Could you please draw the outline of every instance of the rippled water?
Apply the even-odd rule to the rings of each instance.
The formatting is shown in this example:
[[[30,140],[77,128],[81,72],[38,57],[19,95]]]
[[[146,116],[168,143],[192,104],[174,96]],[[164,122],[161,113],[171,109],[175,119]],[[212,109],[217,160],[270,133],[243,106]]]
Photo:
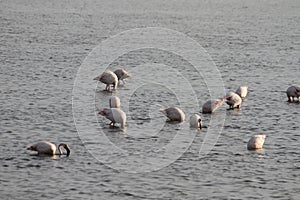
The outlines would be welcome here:
[[[2,199],[161,199],[244,199],[248,198],[267,199],[300,199],[299,174],[300,165],[299,148],[299,117],[300,103],[287,103],[285,91],[288,86],[299,83],[299,1],[246,2],[238,1],[109,1],[23,1],[11,0],[0,2],[1,43],[0,47],[1,75],[1,124],[0,128],[1,148],[0,194]],[[195,72],[193,67],[179,55],[157,49],[147,49],[132,51],[115,59],[108,68],[114,69],[121,64],[134,75],[124,86],[120,86],[116,93],[103,92],[104,84],[92,85],[96,90],[89,117],[94,117],[93,125],[97,127],[96,132],[77,132],[73,119],[72,104],[72,92],[78,70],[91,51],[104,40],[123,31],[145,27],[161,27],[179,31],[202,45],[213,60],[221,74],[226,91],[234,90],[241,85],[249,85],[249,93],[240,110],[227,111],[225,104],[212,116],[217,118],[226,115],[221,135],[208,133],[209,128],[213,128],[211,115],[202,115],[203,121],[208,128],[198,131],[188,128],[188,118],[184,124],[165,123],[166,119],[158,110],[169,105],[183,106],[187,119],[191,113],[199,113],[201,106],[210,96],[205,77]],[[106,119],[94,113],[97,109],[108,106],[108,97],[116,94],[121,98],[122,108],[126,111],[128,120],[126,132],[108,128]],[[25,147],[39,140],[47,140],[56,143],[67,142],[71,149],[70,157],[52,157],[32,156]],[[267,134],[263,151],[248,151],[245,144],[253,134]],[[206,155],[202,154],[204,142],[210,136],[218,141],[211,141],[212,151]],[[107,140],[98,140],[98,136],[104,136]]]

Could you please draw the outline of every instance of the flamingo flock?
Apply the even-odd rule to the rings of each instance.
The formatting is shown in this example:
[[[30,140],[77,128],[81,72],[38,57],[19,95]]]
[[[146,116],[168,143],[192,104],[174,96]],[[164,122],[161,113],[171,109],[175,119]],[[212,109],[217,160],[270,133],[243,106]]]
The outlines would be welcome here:
[[[230,110],[236,109],[240,109],[243,101],[246,97],[248,92],[248,86],[240,86],[235,92],[231,91],[227,93],[224,97],[217,99],[212,99],[205,102],[202,107],[202,114],[210,113],[214,113],[225,101],[229,106]],[[116,122],[121,125],[121,129],[124,129],[126,125],[126,114],[121,108],[121,102],[118,96],[113,96],[109,98],[109,108],[105,108],[99,111],[98,114],[103,116],[109,120],[110,120],[109,126],[115,127]],[[107,70],[100,75],[93,79],[106,84],[105,91],[110,91],[111,84],[116,91],[119,82],[121,79],[124,85],[126,79],[132,76],[128,72],[121,68],[114,71]],[[70,149],[68,145],[64,143],[62,143],[57,146],[50,142],[44,141],[36,143],[27,148],[27,150],[35,151],[39,154],[50,155],[70,155]],[[169,121],[181,122],[185,122],[185,114],[180,108],[176,107],[171,107],[164,109],[159,110],[167,117]],[[255,135],[250,138],[247,144],[247,150],[253,150],[262,149],[265,141],[266,135]],[[286,91],[288,102],[295,102],[295,97],[300,103],[300,86],[290,86]],[[193,128],[202,129],[202,121],[201,117],[197,114],[192,114],[189,119],[190,127]],[[62,148],[63,146],[66,152],[67,153],[63,153]]]

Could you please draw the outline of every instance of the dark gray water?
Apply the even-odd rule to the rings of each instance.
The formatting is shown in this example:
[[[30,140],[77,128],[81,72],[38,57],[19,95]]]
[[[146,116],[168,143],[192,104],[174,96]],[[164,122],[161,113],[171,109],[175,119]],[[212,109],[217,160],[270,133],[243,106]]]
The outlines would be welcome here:
[[[299,43],[300,1],[292,1],[182,1],[32,1],[11,0],[0,2],[0,14],[1,108],[0,125],[1,150],[0,191],[1,199],[207,199],[245,199],[249,198],[264,199],[300,199],[299,177],[300,167],[299,144],[300,140],[299,121],[300,103],[287,103],[285,91],[288,86],[299,83],[300,72]],[[149,48],[129,52],[115,59],[109,66],[112,70],[121,65],[134,75],[124,86],[120,86],[117,92],[109,93],[101,91],[106,87],[102,83],[91,85],[96,90],[91,105],[82,105],[79,109],[108,107],[108,97],[116,94],[121,98],[122,108],[126,111],[128,120],[125,132],[107,127],[108,121],[102,117],[94,117],[93,124],[99,128],[92,133],[88,127],[83,133],[74,124],[72,102],[74,95],[74,82],[78,80],[78,70],[82,69],[92,50],[107,39],[124,31],[149,27],[159,27],[181,32],[201,45],[214,62],[221,75],[226,91],[234,90],[241,85],[249,85],[249,93],[240,110],[227,111],[225,104],[213,115],[216,119],[224,117],[222,132],[210,133],[208,128],[198,131],[188,128],[189,114],[200,112],[201,105],[210,98],[208,83],[184,58],[162,50]],[[69,143],[71,150],[70,157],[50,157],[32,156],[25,148],[38,140]],[[183,124],[164,123],[166,119],[158,110],[169,105],[183,106],[187,119]],[[248,151],[245,146],[250,137],[256,134],[267,134],[263,151]],[[211,141],[212,152],[203,155],[203,144],[210,135],[215,140]],[[202,115],[203,121],[209,128],[214,128],[211,115]],[[164,42],[173,41],[175,37],[165,37]],[[108,140],[98,140],[98,136],[103,136]],[[89,117],[96,115],[91,111]]]

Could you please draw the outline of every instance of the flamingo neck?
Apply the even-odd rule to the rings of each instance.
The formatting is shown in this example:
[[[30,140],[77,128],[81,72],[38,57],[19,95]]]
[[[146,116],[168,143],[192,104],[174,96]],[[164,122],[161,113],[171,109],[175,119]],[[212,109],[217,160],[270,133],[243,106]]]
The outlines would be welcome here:
[[[69,156],[70,152],[70,150],[67,144],[61,143],[61,145],[60,143],[58,147],[59,155],[63,155],[63,153],[61,149],[62,145],[66,150],[67,152],[67,156]]]
[[[63,154],[61,148],[63,146],[59,145],[58,147],[59,155],[62,155]]]

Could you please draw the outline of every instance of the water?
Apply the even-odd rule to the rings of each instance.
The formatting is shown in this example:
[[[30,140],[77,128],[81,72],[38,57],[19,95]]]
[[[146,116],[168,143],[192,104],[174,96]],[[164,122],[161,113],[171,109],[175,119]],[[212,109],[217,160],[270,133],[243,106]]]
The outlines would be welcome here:
[[[1,199],[142,199],[244,199],[248,198],[267,199],[300,199],[299,176],[300,161],[299,152],[299,114],[300,104],[287,102],[285,91],[288,86],[299,83],[299,1],[246,2],[236,1],[110,1],[21,1],[1,1],[1,55],[1,87],[1,124],[0,128],[1,148]],[[180,124],[165,123],[165,118],[156,110],[169,105],[182,105],[187,117],[192,113],[200,111],[200,107],[210,96],[205,77],[195,74],[192,66],[179,56],[155,49],[146,49],[134,51],[117,58],[109,67],[113,69],[123,64],[134,76],[115,93],[103,93],[104,85],[98,84],[93,102],[82,109],[94,107],[88,116],[93,118],[98,131],[83,133],[77,131],[73,121],[72,104],[73,85],[78,71],[91,51],[104,40],[123,31],[154,26],[179,31],[201,44],[212,58],[220,72],[226,91],[234,90],[241,85],[249,85],[249,93],[240,110],[227,111],[225,104],[212,116],[216,118],[226,116],[221,134],[208,134],[208,128],[198,131],[189,129],[187,122]],[[127,112],[128,121],[125,133],[117,129],[108,129],[108,121],[102,117],[95,117],[93,110],[108,106],[107,99],[113,94],[120,96],[123,109]],[[39,140],[69,143],[71,150],[70,157],[50,157],[32,156],[26,150],[27,146]],[[253,134],[267,134],[263,151],[248,151],[245,144]],[[209,155],[201,155],[204,140],[211,136],[218,139]],[[209,128],[213,128],[211,115],[202,115],[203,121]],[[153,82],[141,84],[143,76],[153,73]],[[111,143],[97,138],[104,135]],[[178,85],[179,91],[171,90]],[[191,77],[188,82],[183,77]],[[169,41],[175,38],[164,38]]]

